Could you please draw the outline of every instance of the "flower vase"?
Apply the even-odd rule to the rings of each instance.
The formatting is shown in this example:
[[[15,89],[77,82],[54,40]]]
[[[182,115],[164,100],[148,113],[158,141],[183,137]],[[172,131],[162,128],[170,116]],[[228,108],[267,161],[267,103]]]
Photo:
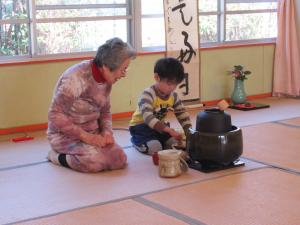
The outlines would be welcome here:
[[[245,103],[247,99],[246,100],[246,95],[244,87],[244,82],[243,80],[235,79],[234,85],[234,89],[231,96],[231,101],[232,99],[233,104],[241,104]]]

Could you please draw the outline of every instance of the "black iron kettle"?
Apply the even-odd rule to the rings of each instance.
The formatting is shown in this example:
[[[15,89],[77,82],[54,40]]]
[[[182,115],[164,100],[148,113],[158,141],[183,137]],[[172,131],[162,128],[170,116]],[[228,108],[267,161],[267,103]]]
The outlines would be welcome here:
[[[231,117],[229,114],[222,110],[215,108],[211,108],[213,109],[207,109],[203,111],[198,113],[196,123],[196,131],[202,132],[217,133],[221,133],[230,132],[228,131],[232,130]]]
[[[196,131],[190,128],[187,135],[187,139],[186,148],[189,155],[192,160],[200,162],[203,164],[211,163],[215,163],[223,165],[228,165],[237,159],[242,154],[243,144],[242,137],[242,133],[241,129],[231,124],[231,116],[225,112],[219,109],[214,108],[212,109],[207,109],[203,111],[198,113],[196,123]]]

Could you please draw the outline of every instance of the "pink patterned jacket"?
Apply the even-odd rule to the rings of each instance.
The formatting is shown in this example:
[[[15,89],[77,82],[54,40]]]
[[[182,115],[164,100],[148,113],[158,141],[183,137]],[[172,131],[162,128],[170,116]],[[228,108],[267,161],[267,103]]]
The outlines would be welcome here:
[[[100,133],[103,131],[108,131],[112,132],[112,128],[110,106],[110,100],[109,96],[111,91],[111,85],[104,82],[99,84],[94,78],[91,61],[84,61],[71,67],[65,71],[58,81],[55,89],[53,99],[49,110],[48,119],[48,131],[47,129],[48,138],[53,149],[58,152],[68,154],[70,149],[76,154],[72,148],[77,143],[80,142],[79,137],[81,132],[84,130],[91,133]]]

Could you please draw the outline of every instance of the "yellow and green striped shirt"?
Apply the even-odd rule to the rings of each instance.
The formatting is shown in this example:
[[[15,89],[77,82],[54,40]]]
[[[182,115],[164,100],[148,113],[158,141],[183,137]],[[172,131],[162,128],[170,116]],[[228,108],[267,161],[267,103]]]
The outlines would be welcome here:
[[[155,90],[154,86],[151,86],[143,91],[143,92],[139,99],[137,108],[133,115],[129,123],[130,126],[134,126],[139,124],[146,123],[149,127],[154,129],[160,131],[166,126],[164,121],[170,108],[172,108],[178,121],[181,125],[184,130],[188,129],[191,125],[190,117],[178,96],[177,92],[172,92],[169,96],[164,98],[158,95],[158,94]]]

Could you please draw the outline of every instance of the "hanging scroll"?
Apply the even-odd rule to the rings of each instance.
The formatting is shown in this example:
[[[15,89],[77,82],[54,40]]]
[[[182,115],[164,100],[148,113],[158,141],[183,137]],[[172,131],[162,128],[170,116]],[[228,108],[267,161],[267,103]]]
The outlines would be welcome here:
[[[166,55],[169,57],[173,57],[179,59],[183,63],[185,70],[185,79],[177,88],[177,92],[182,100],[192,100],[199,99],[200,95],[200,74],[199,45],[198,18],[198,0],[164,0],[164,12],[166,35]]]

